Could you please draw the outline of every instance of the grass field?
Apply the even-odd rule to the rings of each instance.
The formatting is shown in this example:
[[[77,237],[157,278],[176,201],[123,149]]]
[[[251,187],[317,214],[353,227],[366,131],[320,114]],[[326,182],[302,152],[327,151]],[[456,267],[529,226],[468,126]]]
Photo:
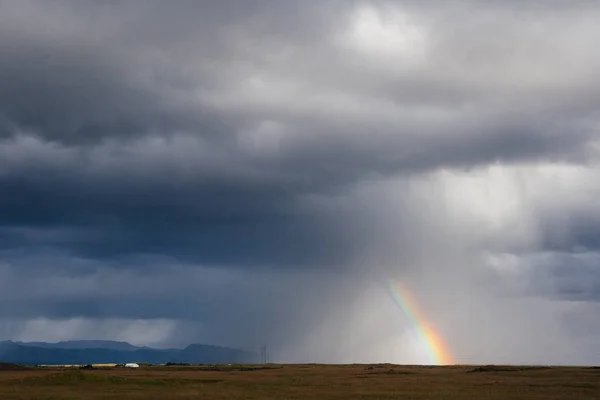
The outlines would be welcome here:
[[[600,400],[600,368],[548,367],[480,367],[468,366],[446,367],[396,366],[386,365],[277,365],[267,366],[157,367],[134,369],[74,370],[41,369],[0,371],[0,399],[218,399],[439,399],[542,399]]]

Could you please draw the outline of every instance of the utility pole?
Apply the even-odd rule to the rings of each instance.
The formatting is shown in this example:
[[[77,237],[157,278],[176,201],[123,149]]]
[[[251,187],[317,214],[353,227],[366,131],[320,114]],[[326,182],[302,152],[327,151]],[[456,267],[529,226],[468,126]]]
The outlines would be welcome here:
[[[262,346],[260,349],[261,353],[261,364],[266,364],[267,362],[267,350],[266,346]]]

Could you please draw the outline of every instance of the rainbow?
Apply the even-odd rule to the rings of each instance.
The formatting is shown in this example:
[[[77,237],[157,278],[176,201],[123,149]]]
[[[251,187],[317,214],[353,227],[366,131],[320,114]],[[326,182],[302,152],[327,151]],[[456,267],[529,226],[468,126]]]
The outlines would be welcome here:
[[[424,348],[430,364],[435,365],[450,365],[454,364],[453,356],[442,336],[420,311],[417,303],[414,297],[411,293],[402,283],[394,281],[389,281],[389,292],[394,301],[401,309],[413,328]]]

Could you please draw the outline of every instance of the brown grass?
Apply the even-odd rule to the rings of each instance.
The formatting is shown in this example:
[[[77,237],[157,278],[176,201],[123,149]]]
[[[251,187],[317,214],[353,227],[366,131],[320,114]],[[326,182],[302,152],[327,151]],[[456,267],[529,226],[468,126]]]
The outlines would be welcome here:
[[[600,400],[600,369],[556,367],[551,368],[483,366],[431,367],[385,365],[287,365],[258,368],[234,366],[213,367],[154,367],[135,369],[67,370],[54,369],[10,370],[0,371],[0,399],[91,399],[250,399],[414,399],[488,399],[492,400],[527,399],[559,399]]]

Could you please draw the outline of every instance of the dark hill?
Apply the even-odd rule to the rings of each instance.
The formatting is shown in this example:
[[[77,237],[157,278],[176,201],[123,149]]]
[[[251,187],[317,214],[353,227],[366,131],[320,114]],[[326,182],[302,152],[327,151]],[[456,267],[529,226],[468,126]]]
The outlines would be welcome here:
[[[209,345],[193,344],[183,349],[156,349],[144,347],[136,347],[127,343],[115,345],[111,342],[107,343],[105,347],[81,348],[83,342],[62,342],[58,348],[55,344],[42,343],[28,343],[0,342],[0,361],[9,363],[30,365],[47,364],[79,364],[112,363],[143,362],[155,364],[176,363],[206,364],[241,363],[256,363],[258,358],[257,354],[237,349]],[[74,343],[74,348],[68,348],[69,343]]]

